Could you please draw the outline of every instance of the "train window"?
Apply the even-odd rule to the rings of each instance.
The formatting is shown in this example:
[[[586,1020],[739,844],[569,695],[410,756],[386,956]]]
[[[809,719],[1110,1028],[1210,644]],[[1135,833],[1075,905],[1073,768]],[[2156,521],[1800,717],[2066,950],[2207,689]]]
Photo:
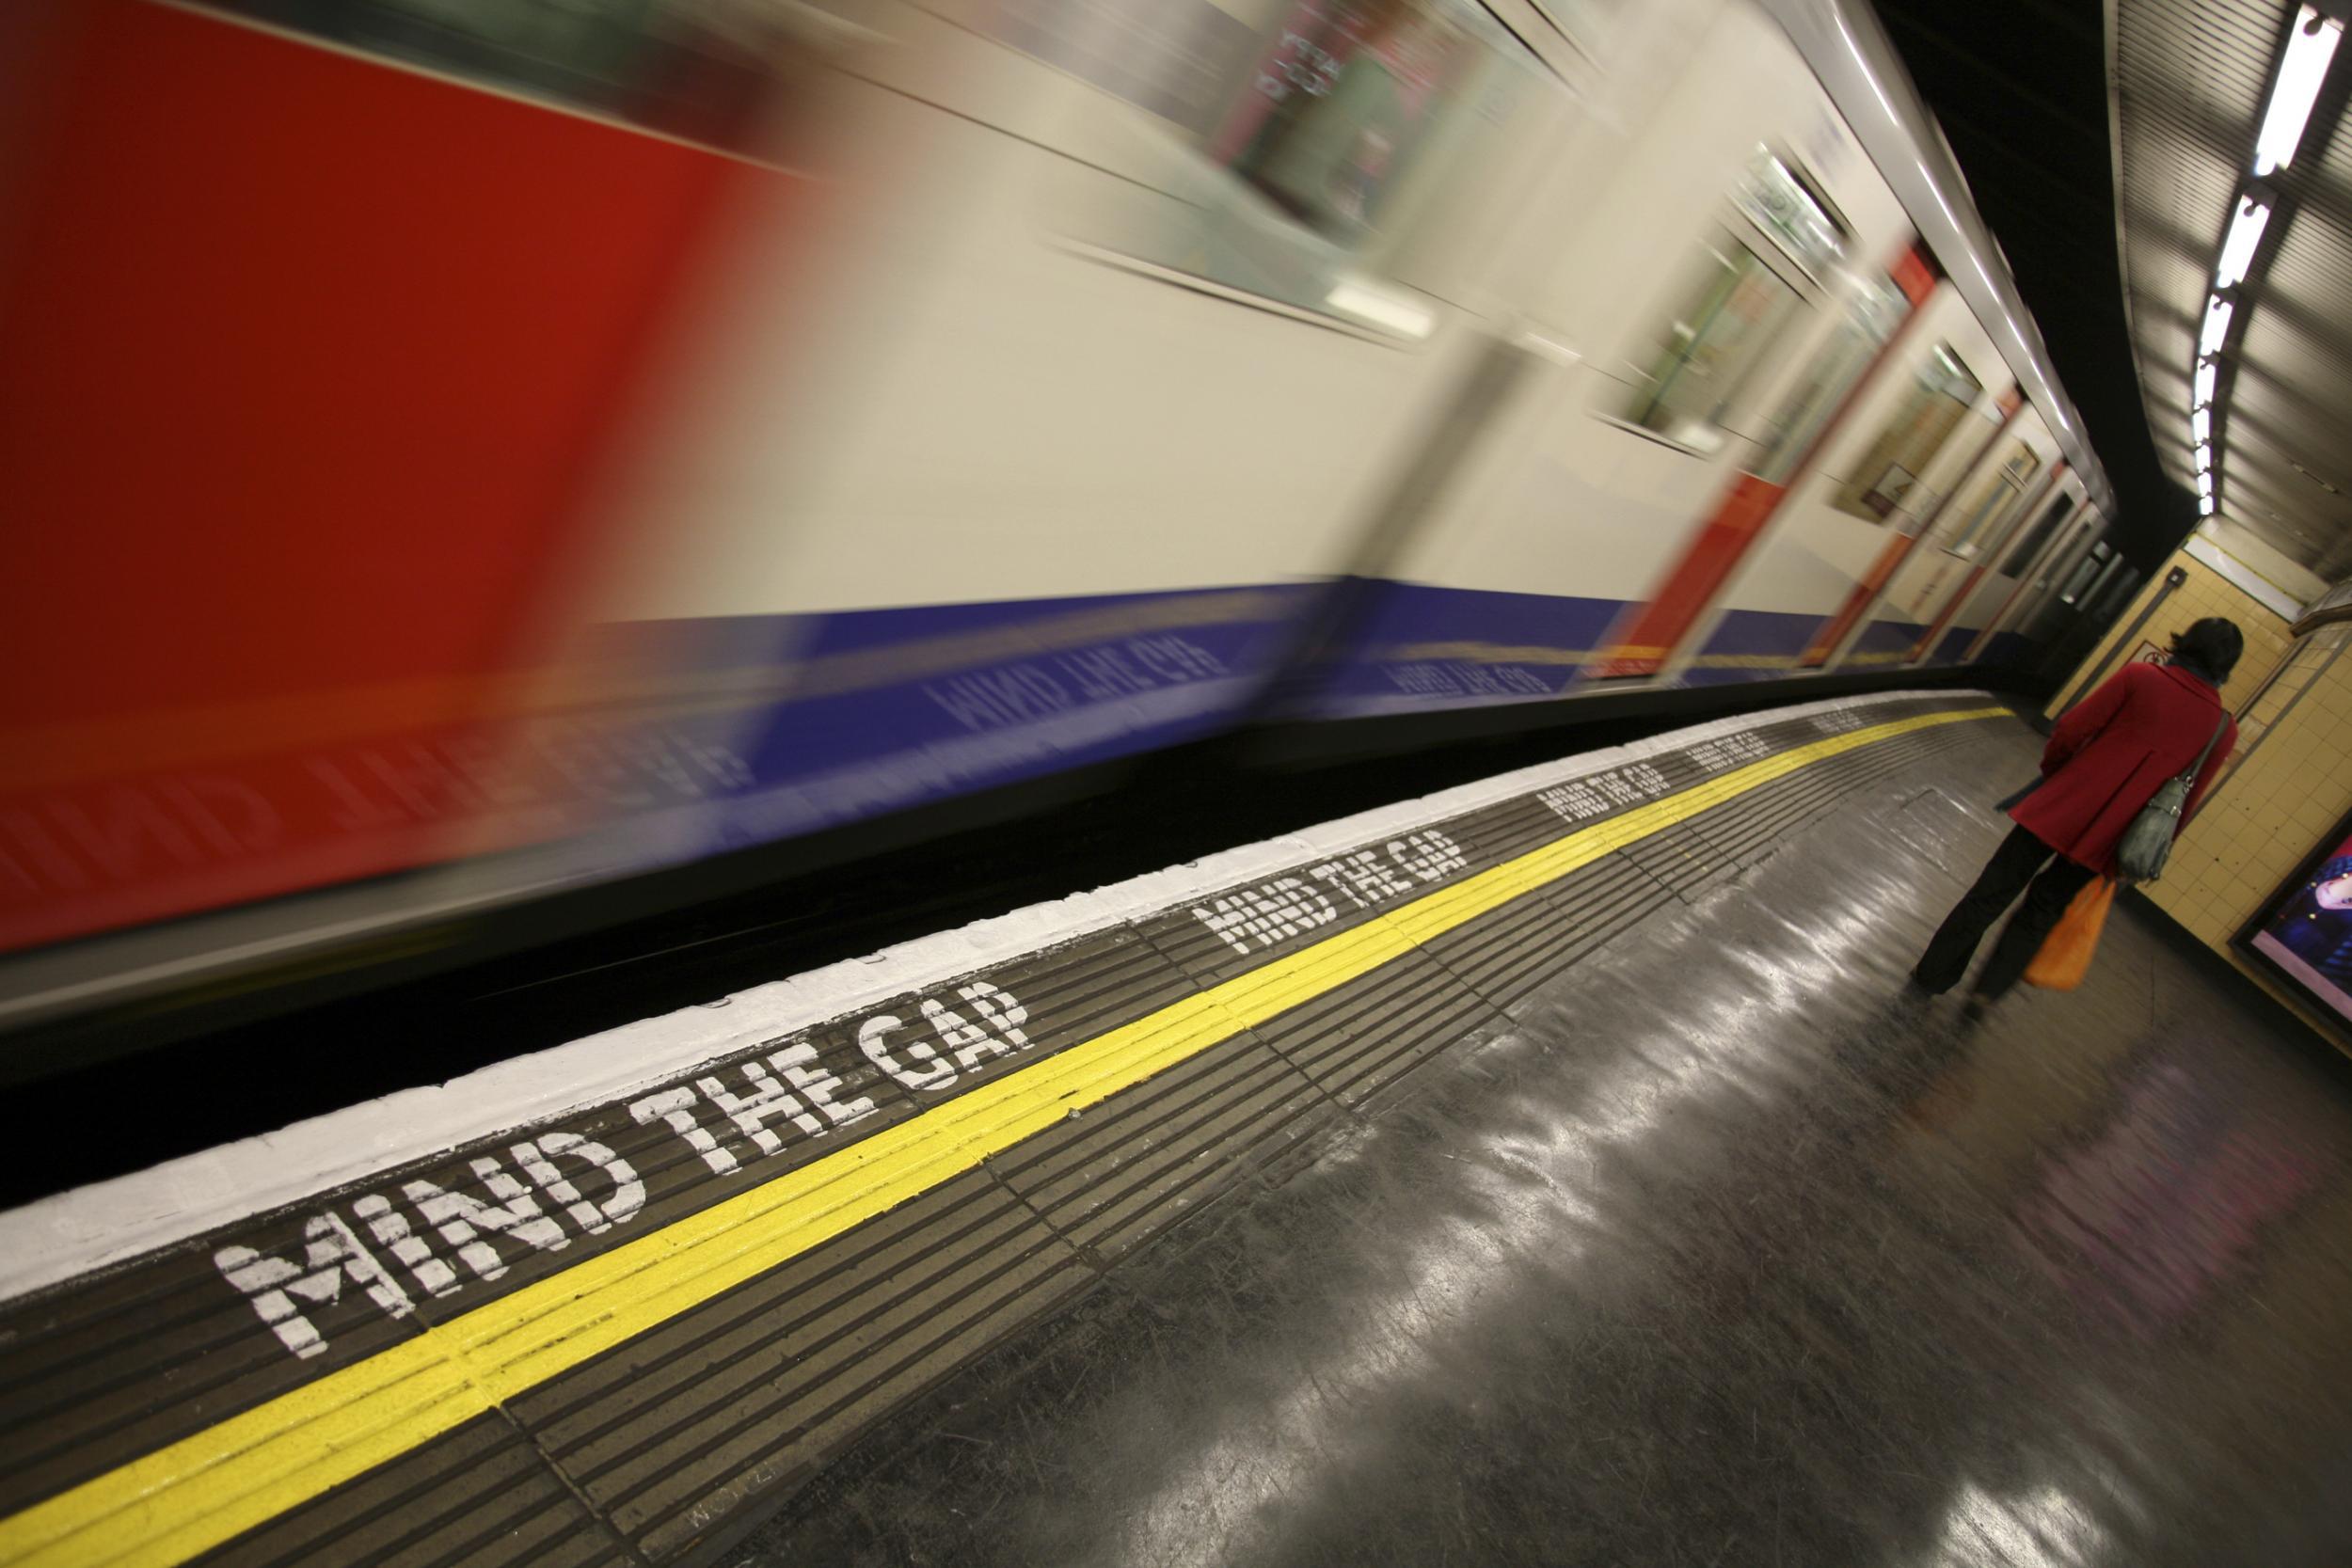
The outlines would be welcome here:
[[[1785,250],[1811,277],[1821,278],[1844,255],[1846,234],[1825,198],[1786,159],[1767,146],[1759,145],[1754,151],[1734,194],[1739,210]]]
[[[1836,499],[1835,505],[1853,515],[1884,522],[1907,505],[1912,489],[1983,390],[1948,343],[1937,343],[1921,365],[1898,407]]]
[[[1640,388],[1625,415],[1629,421],[1695,451],[1713,451],[1724,444],[1722,423],[1731,403],[1799,308],[1799,293],[1750,247],[1720,230],[1703,248],[1674,297],[1676,304],[1641,373]]]
[[[430,67],[717,145],[739,146],[746,141],[780,63],[811,40],[788,8],[760,5],[755,0],[208,0],[214,8],[312,34],[347,47]]]
[[[1439,4],[1306,6],[1277,38],[1254,82],[1220,128],[1212,150],[1240,179],[1290,216],[1327,239],[1353,246],[1371,232],[1413,159],[1432,138],[1451,106],[1445,88],[1463,73],[1475,44],[1462,18]]]
[[[2013,578],[2022,576],[2055,534],[2074,504],[2073,497],[2061,494],[2051,502],[2040,518],[2012,549],[1999,569],[2001,575]]]
[[[1524,46],[1472,0],[1253,0],[1170,8],[1162,0],[1004,0],[994,35],[1150,112],[1160,124],[1133,150],[1148,172],[1128,188],[1094,190],[1089,210],[1072,215],[1069,232],[1109,255],[1406,338],[1425,335],[1436,319],[1424,300],[1377,278],[1422,206],[1475,163],[1483,135],[1506,133],[1542,70]]]
[[[1998,465],[1982,474],[1975,486],[1956,502],[1952,514],[1954,525],[1948,532],[1946,548],[1963,559],[1974,555],[1996,535],[1998,525],[2006,520],[2020,502],[2030,481],[2042,466],[2042,458],[2024,442],[2010,442]]]
[[[1909,300],[1892,277],[1852,279],[1846,313],[1836,333],[1810,363],[1804,377],[1772,418],[1773,432],[1769,448],[1755,472],[1768,483],[1786,483],[1821,429],[1909,310]]]

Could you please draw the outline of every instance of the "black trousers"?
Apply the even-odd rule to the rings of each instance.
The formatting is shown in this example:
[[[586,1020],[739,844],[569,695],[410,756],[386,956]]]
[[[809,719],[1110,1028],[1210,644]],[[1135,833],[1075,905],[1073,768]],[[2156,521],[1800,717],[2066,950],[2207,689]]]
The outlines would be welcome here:
[[[1913,972],[1914,979],[1930,992],[1947,992],[1962,980],[1987,929],[2024,893],[2023,904],[2005,927],[1975,986],[1976,994],[1991,999],[2004,994],[2016,984],[2076,894],[2097,874],[2058,855],[2024,827],[2015,827],[1996,851],[1966,895],[1949,912]]]

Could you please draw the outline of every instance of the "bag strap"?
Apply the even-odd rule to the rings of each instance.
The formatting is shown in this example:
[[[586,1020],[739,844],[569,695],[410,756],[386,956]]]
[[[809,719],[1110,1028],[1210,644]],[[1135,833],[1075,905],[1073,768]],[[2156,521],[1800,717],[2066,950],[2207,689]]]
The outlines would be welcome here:
[[[2192,789],[2205,764],[2229,724],[2230,717],[2225,708],[2213,733],[2193,765],[2178,777]]]

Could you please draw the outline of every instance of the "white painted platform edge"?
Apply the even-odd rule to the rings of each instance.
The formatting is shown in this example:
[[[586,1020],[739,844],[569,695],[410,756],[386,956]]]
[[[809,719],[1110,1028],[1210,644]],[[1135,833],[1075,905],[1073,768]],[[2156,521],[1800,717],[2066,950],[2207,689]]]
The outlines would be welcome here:
[[[1195,896],[1557,784],[1710,738],[1788,720],[1925,696],[1990,697],[1983,691],[1943,688],[1826,700],[1689,726],[1629,745],[1533,766],[1008,913],[498,1063],[438,1085],[407,1090],[0,1212],[0,1302],[135,1259],[216,1229],[492,1135],[629,1096],[760,1041],[797,1034],[866,1006],[1185,903]]]

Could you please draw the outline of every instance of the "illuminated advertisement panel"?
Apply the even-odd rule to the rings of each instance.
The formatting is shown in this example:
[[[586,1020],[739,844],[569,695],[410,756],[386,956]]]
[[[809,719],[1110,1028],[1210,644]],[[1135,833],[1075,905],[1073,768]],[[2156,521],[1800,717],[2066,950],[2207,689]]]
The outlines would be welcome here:
[[[2271,974],[2294,987],[2315,1006],[2341,1022],[2352,1022],[2352,815],[2338,824],[2294,877],[2282,885],[2235,937],[2236,945]]]

